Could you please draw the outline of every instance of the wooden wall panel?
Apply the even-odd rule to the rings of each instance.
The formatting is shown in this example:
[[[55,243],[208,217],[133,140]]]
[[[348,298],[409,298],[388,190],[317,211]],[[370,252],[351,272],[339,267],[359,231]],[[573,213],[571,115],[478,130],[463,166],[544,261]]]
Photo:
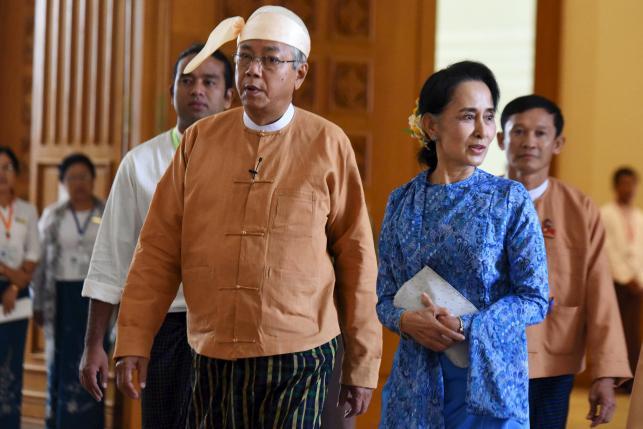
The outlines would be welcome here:
[[[73,152],[85,152],[97,165],[96,195],[106,199],[113,175],[120,159],[140,135],[141,93],[145,0],[35,0],[33,7],[33,59],[31,100],[29,197],[40,210],[60,198],[57,166],[61,159]],[[44,413],[45,384],[44,339],[41,330],[30,327],[25,364],[25,404],[24,415],[28,417],[42,417]],[[108,420],[111,424],[113,413],[113,393],[108,402]]]
[[[562,20],[562,11],[564,2],[557,0],[538,0],[537,4],[535,60],[534,83],[534,92],[557,102],[559,97],[560,59],[562,28],[561,26]]]
[[[24,199],[28,199],[29,163],[31,93],[32,89],[31,78],[32,74],[34,17],[34,0],[2,0],[0,4],[0,50],[3,56],[2,65],[0,72],[0,124],[2,131],[2,141],[0,145],[11,147],[16,153],[21,165],[22,173],[18,176],[16,187],[17,195]]]
[[[534,93],[548,98],[559,104],[559,92],[561,69],[561,49],[563,12],[564,1],[554,0],[537,0],[535,59],[534,82]],[[551,168],[550,174],[555,177],[558,175],[558,158],[554,157]]]
[[[119,160],[132,145],[132,141],[139,142],[142,98],[143,55],[144,1],[120,0],[37,0],[35,7],[35,42],[34,51],[31,138],[31,165],[37,167],[43,162],[56,163],[63,157],[74,151],[86,152],[97,164],[107,167],[108,177],[113,173]],[[40,181],[36,168],[31,185],[31,198],[41,209],[45,201],[52,201],[56,196],[44,195],[37,185]],[[98,184],[97,195],[106,196],[109,189],[109,180]]]
[[[405,133],[406,119],[412,108],[421,84],[433,69],[435,0],[408,1],[403,8],[384,0],[335,0],[331,1],[311,0],[222,0],[215,2],[191,2],[192,7],[199,10],[197,21],[187,21],[194,15],[184,12],[185,1],[173,0],[172,40],[204,40],[217,22],[226,17],[237,15],[247,18],[259,6],[269,4],[287,6],[300,15],[309,28],[312,39],[309,75],[301,89],[295,95],[295,104],[326,117],[342,126],[349,136],[356,136],[358,142],[354,144],[362,157],[366,193],[374,225],[374,231],[378,232],[387,197],[391,190],[413,176],[418,169],[415,159],[415,146]],[[234,50],[234,43],[229,43],[221,49],[231,55]],[[171,58],[181,50],[173,47]],[[185,21],[191,22],[194,26],[184,26]]]
[[[31,137],[30,194],[32,200],[41,208],[58,197],[55,166],[62,157],[73,151],[81,151],[90,155],[99,165],[98,195],[106,195],[119,160],[127,150],[175,124],[175,117],[169,98],[171,70],[178,53],[194,42],[204,41],[213,27],[223,18],[236,14],[246,17],[262,4],[281,4],[297,12],[308,25],[312,36],[311,71],[303,87],[295,96],[295,104],[327,117],[345,130],[354,147],[363,179],[374,230],[377,237],[388,195],[392,189],[408,181],[419,169],[415,160],[416,145],[405,133],[406,119],[412,108],[421,84],[433,69],[435,0],[408,0],[404,8],[386,0],[155,0],[35,0]],[[31,349],[27,365],[31,380],[28,411],[39,407],[42,395],[42,336],[31,330]],[[137,403],[126,401],[115,426],[125,428],[140,428],[140,410]],[[397,339],[386,332],[382,379],[388,375]],[[373,427],[380,409],[376,408],[359,422],[361,427]],[[235,50],[232,42],[222,49],[229,55]]]

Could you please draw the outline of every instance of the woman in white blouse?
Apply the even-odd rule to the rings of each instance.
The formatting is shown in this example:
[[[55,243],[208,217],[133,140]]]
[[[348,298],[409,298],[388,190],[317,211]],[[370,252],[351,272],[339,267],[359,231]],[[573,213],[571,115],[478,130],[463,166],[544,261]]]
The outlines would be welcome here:
[[[10,148],[0,146],[0,293],[2,297],[2,313],[0,317],[0,429],[19,429],[22,395],[22,381],[24,352],[30,311],[29,292],[27,287],[30,282],[40,254],[37,226],[37,213],[34,206],[15,196],[15,184],[20,168],[16,155]]]
[[[34,318],[38,324],[45,327],[48,371],[48,392],[46,418],[46,429],[81,428],[102,428],[104,424],[104,413],[103,402],[97,402],[82,388],[78,376],[78,368],[83,349],[83,343],[88,315],[88,299],[81,296],[83,282],[86,275],[104,207],[103,202],[94,196],[95,166],[89,158],[82,154],[72,154],[64,159],[59,167],[59,177],[69,196],[69,200],[56,203],[46,208],[40,220],[39,227],[43,248],[40,265],[36,271],[32,285],[34,292]]]

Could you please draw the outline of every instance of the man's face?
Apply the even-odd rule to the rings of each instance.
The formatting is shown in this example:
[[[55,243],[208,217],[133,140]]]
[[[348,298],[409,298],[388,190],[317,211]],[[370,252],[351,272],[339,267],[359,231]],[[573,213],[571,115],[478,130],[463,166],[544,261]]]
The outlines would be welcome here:
[[[308,69],[307,63],[300,64],[286,63],[265,67],[257,60],[244,67],[239,63],[235,70],[235,77],[237,89],[244,108],[251,117],[259,119],[277,120],[285,111],[292,100],[294,91],[300,87],[304,80]],[[238,45],[237,54],[248,55],[255,57],[261,56],[272,57],[279,60],[291,61],[295,59],[293,49],[284,43],[262,40],[247,40]]]
[[[630,204],[633,200],[636,194],[637,185],[638,179],[634,176],[628,175],[624,175],[619,178],[615,186],[615,191],[617,196],[617,200],[625,204]]]
[[[183,74],[183,70],[193,57],[192,55],[179,60],[178,71],[171,89],[172,103],[183,129],[191,125],[198,120],[229,108],[232,100],[232,89],[225,90],[225,81],[224,66],[222,62],[211,57],[208,58],[189,74]]]
[[[564,137],[556,135],[556,130],[554,122],[554,115],[541,108],[535,108],[511,116],[505,126],[504,132],[498,133],[498,140],[500,148],[506,151],[507,160],[510,168],[524,175],[534,174],[545,170],[548,172],[553,156],[560,153],[564,142]]]

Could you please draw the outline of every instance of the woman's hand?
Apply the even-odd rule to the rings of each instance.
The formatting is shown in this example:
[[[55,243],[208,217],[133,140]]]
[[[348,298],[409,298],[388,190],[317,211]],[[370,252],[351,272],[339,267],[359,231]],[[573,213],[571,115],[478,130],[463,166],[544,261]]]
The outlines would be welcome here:
[[[440,323],[452,330],[459,332],[460,328],[460,318],[446,314],[438,314],[436,317]]]
[[[24,287],[28,285],[31,280],[33,270],[36,264],[28,261],[26,261],[23,266],[17,269],[14,269],[4,264],[0,264],[0,274],[8,278],[10,282],[19,286],[20,287]],[[29,266],[29,269],[26,267]]]
[[[427,294],[422,294],[421,300],[426,309],[414,311],[408,311],[403,314],[400,327],[403,332],[425,347],[436,352],[441,352],[447,349],[455,343],[463,341],[465,337],[457,331],[459,327],[459,321],[450,315],[446,309],[435,306]],[[439,317],[443,322],[451,324],[451,319],[457,320],[457,327],[454,329],[440,322]]]
[[[3,315],[7,315],[13,311],[15,306],[16,299],[18,294],[18,289],[14,285],[10,285],[10,286],[6,288],[2,295]]]

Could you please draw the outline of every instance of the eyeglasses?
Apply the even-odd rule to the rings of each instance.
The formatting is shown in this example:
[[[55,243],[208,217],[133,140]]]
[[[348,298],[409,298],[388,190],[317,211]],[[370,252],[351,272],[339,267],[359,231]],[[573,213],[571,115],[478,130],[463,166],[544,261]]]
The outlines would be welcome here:
[[[273,56],[257,56],[251,55],[247,53],[234,53],[234,59],[236,66],[240,68],[245,69],[249,68],[253,62],[258,61],[261,65],[264,70],[270,71],[274,71],[278,69],[282,64],[287,63],[296,63],[298,60],[282,60],[277,57]]]

